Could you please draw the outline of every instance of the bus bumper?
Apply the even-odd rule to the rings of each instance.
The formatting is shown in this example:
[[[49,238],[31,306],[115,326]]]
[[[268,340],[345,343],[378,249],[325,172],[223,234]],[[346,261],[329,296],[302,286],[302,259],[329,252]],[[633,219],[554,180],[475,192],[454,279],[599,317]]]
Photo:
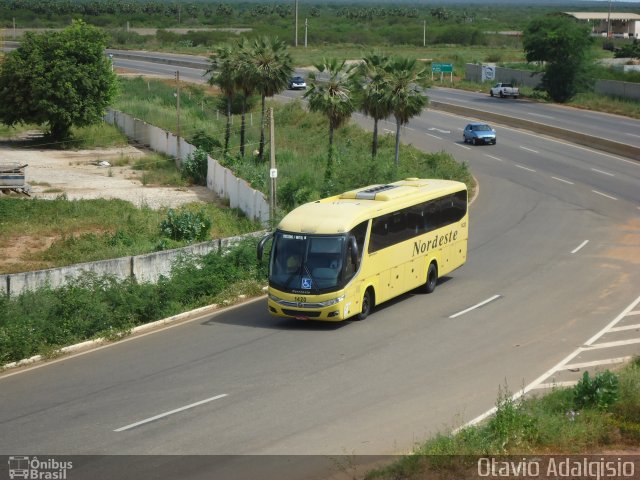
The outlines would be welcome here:
[[[286,294],[273,291],[269,293],[267,306],[269,313],[275,316],[285,318],[293,318],[301,320],[334,321],[342,321],[350,315],[349,307],[345,305],[344,295],[339,296],[334,298],[329,301],[305,304],[284,298]],[[331,305],[321,305],[326,302]]]

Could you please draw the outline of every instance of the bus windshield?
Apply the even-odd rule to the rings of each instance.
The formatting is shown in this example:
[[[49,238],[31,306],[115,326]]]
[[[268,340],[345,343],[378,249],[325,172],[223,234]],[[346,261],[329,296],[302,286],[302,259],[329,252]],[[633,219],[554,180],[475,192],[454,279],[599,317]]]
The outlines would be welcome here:
[[[271,258],[271,264],[269,281],[272,286],[281,290],[290,292],[301,291],[312,293],[324,293],[340,288],[342,283],[345,249],[347,239],[346,235],[316,235],[296,234],[277,231],[274,236]]]

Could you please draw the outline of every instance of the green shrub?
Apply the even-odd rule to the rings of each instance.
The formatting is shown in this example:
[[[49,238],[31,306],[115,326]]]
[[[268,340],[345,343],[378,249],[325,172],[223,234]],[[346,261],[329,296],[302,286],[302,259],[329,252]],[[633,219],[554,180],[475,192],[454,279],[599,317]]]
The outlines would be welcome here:
[[[178,211],[170,208],[167,213],[167,218],[161,222],[160,227],[161,234],[173,240],[179,241],[181,240],[189,242],[200,241],[205,241],[210,237],[211,221],[207,216],[203,210],[195,212],[185,209]]]
[[[617,401],[619,393],[619,381],[617,376],[613,372],[607,371],[597,373],[593,378],[589,377],[589,372],[585,371],[582,378],[574,388],[574,401],[576,408],[580,409],[589,408],[597,408],[601,410],[606,410]]]
[[[208,134],[202,130],[198,130],[193,136],[190,142],[199,149],[204,151],[209,154],[212,154],[222,148],[221,142],[211,135]]]
[[[193,153],[188,155],[182,166],[181,173],[184,178],[190,181],[194,184],[199,185],[206,186],[207,179],[208,159],[207,151],[199,148]]]

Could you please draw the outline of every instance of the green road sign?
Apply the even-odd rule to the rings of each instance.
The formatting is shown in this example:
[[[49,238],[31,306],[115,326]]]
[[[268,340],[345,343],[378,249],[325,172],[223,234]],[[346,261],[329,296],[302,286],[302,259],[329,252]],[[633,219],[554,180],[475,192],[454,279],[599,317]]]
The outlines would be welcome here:
[[[432,73],[452,73],[453,71],[453,65],[449,63],[432,63]]]

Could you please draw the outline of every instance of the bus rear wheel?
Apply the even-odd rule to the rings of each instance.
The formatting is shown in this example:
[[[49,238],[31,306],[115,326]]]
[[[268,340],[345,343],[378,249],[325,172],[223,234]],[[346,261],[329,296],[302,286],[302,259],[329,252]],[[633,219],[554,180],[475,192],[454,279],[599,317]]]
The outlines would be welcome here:
[[[374,298],[371,289],[367,289],[363,297],[362,302],[361,312],[356,316],[357,320],[365,320],[371,312],[373,308],[374,304]]]
[[[432,293],[435,289],[437,284],[438,276],[438,270],[434,261],[429,266],[427,273],[425,284],[423,285],[423,289],[424,293]]]

